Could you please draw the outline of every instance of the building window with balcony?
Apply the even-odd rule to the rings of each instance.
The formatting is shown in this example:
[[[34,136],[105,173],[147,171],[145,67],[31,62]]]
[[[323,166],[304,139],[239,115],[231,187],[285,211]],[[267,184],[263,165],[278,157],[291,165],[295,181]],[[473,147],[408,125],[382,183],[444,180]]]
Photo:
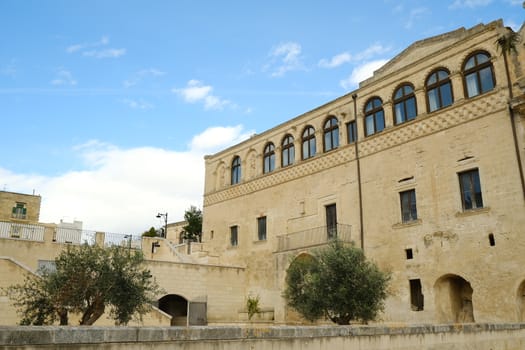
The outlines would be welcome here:
[[[349,144],[353,143],[357,141],[357,133],[356,122],[355,120],[348,123],[347,124],[347,134],[348,142]]]
[[[235,156],[232,162],[231,171],[231,183],[232,185],[237,184],[240,182],[241,176],[241,160],[239,156]]]
[[[428,112],[432,112],[448,106],[452,104],[453,100],[452,89],[451,80],[450,82],[449,72],[443,69],[439,69],[430,74],[426,82],[427,102]]]
[[[385,128],[384,113],[381,99],[377,97],[372,98],[366,103],[364,113],[365,111],[365,130],[366,136],[372,135],[381,131]]]
[[[470,210],[474,209],[483,208],[482,194],[478,169],[475,169],[463,172],[458,174],[459,178],[461,195],[462,205],[463,210]]]
[[[272,172],[275,168],[275,148],[273,143],[269,143],[265,146],[264,150],[263,159],[263,172],[266,173]]]
[[[230,242],[231,246],[238,246],[238,226],[231,226],[230,229]]]
[[[316,152],[316,145],[315,130],[312,126],[307,126],[304,130],[302,136],[302,159],[305,160],[315,156]]]
[[[324,152],[332,150],[339,146],[339,131],[338,122],[337,118],[332,116],[325,122],[324,127]]]
[[[294,140],[293,136],[289,135],[286,135],[283,140],[282,143],[282,154],[281,159],[282,163],[282,167],[287,167],[285,166],[292,165],[295,161],[295,155]]]
[[[336,204],[331,204],[326,206],[325,207],[326,217],[327,235],[328,239],[331,239],[337,237],[337,215]]]
[[[12,209],[12,218],[17,219],[27,219],[27,211],[26,204],[24,203],[16,203],[16,204]]]
[[[260,241],[265,241],[267,238],[267,220],[266,216],[262,216],[264,217],[260,217],[257,219],[258,239]]]
[[[418,219],[417,214],[416,198],[416,194],[414,189],[406,191],[400,192],[400,198],[401,210],[402,222],[407,223]]]
[[[416,99],[414,94],[414,90],[412,86],[408,84],[404,84],[395,91],[393,99],[394,116],[395,120],[394,121],[396,125],[403,123],[410,120],[415,119],[417,112]]]
[[[487,92],[493,89],[495,85],[495,81],[492,63],[488,54],[484,52],[478,52],[468,57],[463,68],[464,84],[467,97],[470,98]]]

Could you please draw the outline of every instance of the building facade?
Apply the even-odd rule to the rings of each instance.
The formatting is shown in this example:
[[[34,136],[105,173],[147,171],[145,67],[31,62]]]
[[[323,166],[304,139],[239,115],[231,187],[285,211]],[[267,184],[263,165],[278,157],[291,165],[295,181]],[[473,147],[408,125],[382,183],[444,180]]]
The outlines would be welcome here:
[[[525,317],[525,275],[520,267],[525,264],[525,226],[523,164],[525,141],[525,55],[523,26],[518,34],[522,38],[515,51],[501,52],[496,42],[513,34],[500,20],[468,29],[461,29],[414,43],[377,71],[352,92],[205,159],[206,169],[203,215],[203,239],[210,254],[217,256],[221,264],[233,264],[246,267],[246,295],[259,295],[262,305],[273,309],[276,322],[295,322],[298,317],[286,307],[282,294],[287,266],[297,257],[325,244],[335,236],[363,248],[367,257],[393,274],[383,322],[494,322],[523,321]]]

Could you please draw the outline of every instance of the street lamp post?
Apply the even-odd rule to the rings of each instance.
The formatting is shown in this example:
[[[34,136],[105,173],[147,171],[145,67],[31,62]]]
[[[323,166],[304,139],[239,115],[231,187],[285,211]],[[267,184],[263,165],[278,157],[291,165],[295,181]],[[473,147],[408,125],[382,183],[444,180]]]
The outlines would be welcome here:
[[[165,213],[158,213],[156,217],[159,218],[163,217],[164,219],[164,234],[161,236],[164,238],[168,237],[167,236],[167,232],[168,218],[168,214],[167,212]]]

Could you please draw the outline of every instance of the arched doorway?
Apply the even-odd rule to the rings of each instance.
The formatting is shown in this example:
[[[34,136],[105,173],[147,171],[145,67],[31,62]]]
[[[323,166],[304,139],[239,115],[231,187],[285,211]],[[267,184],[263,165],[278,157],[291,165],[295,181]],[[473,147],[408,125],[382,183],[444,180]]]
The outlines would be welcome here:
[[[188,306],[188,301],[184,297],[177,295],[173,294],[169,294],[159,299],[159,309],[163,311],[172,316],[171,323],[172,326],[187,326]]]
[[[435,296],[436,314],[437,321],[441,323],[464,323],[475,322],[472,298],[473,290],[469,282],[460,276],[451,274],[440,277],[434,285]]]
[[[517,302],[518,310],[517,308],[518,316],[518,322],[524,322],[525,320],[525,281],[524,279],[518,288],[517,293]]]
[[[286,304],[285,305],[285,322],[293,324],[301,324],[306,322],[304,318],[294,309]],[[308,262],[315,258],[311,255],[307,253],[301,253],[292,260],[287,270],[286,275],[288,280],[288,269],[295,264],[299,264],[303,263]],[[285,287],[286,285],[286,279],[285,281]]]

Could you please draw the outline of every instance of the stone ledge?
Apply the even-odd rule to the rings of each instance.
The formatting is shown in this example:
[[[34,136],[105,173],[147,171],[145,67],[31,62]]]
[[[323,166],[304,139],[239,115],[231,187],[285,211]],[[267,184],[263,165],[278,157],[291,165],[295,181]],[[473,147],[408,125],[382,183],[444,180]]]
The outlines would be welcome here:
[[[418,335],[445,333],[472,333],[502,331],[517,331],[525,329],[525,323],[503,323],[499,324],[485,323],[476,323],[472,324],[455,324],[433,325],[427,324],[403,326],[288,326],[254,327],[226,326],[178,327],[89,327],[47,326],[0,326],[0,346],[60,344],[90,344],[113,343],[160,342],[185,341],[232,340],[255,339],[290,339],[336,337],[386,336],[397,335]]]

